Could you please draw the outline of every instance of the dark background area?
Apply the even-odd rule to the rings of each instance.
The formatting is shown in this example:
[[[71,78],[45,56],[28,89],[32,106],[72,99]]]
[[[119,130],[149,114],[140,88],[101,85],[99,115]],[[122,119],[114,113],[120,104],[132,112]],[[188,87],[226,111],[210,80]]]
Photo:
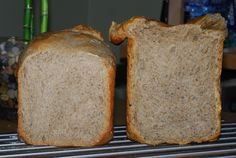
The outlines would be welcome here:
[[[49,0],[49,31],[56,31],[72,27],[79,24],[87,24],[101,32],[108,43],[108,31],[112,21],[120,22],[129,18],[133,16],[144,16],[155,19],[160,19],[163,0],[143,0],[118,0],[120,1],[112,0]],[[24,0],[0,0],[0,17],[1,21],[0,30],[0,37],[7,37],[14,36],[22,38],[23,34],[23,26],[24,4]],[[40,13],[40,0],[34,0],[34,9],[35,31],[37,35],[39,31]],[[114,51],[117,57],[119,57],[118,53],[119,49],[115,45],[110,44]]]

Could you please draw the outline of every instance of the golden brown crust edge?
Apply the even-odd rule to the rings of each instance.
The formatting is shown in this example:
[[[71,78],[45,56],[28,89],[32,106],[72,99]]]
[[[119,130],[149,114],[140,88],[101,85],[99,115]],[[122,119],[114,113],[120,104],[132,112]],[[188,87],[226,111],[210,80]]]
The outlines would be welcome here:
[[[120,44],[122,42],[128,37],[130,37],[128,30],[130,26],[134,25],[140,21],[144,21],[144,23],[154,23],[160,26],[167,27],[171,27],[171,25],[168,25],[157,20],[149,19],[145,17],[141,16],[135,16],[119,24],[113,21],[109,29],[109,39],[112,43],[116,44]],[[221,31],[225,31],[226,36],[227,34],[227,27],[224,19],[220,14],[216,13],[217,14],[208,14],[204,16],[199,17],[190,21],[187,23],[185,24],[194,24],[199,25],[203,27],[203,29],[209,29]],[[219,25],[214,25],[212,28],[210,24],[217,24]]]
[[[218,13],[214,13],[216,14],[208,14],[204,16],[199,17],[189,21],[187,24],[195,24],[200,25],[202,29],[203,29],[222,31],[223,31],[226,38],[228,33],[227,29],[227,25],[224,18]]]
[[[41,34],[33,39],[28,45],[25,52],[20,56],[19,61],[19,67],[25,59],[27,57],[31,54],[33,54],[39,52],[40,52],[46,48],[54,43],[55,43],[55,38],[61,38],[63,35],[69,33],[67,32],[72,32],[80,34],[80,33],[83,34],[89,35],[101,41],[103,41],[103,38],[101,33],[90,27],[85,25],[78,25],[70,29],[66,29],[58,32],[49,32]],[[37,51],[30,51],[28,48],[36,50],[39,50]]]
[[[129,40],[128,38],[128,44],[127,49],[128,54],[127,55],[128,59],[127,78],[127,102],[126,106],[127,112],[126,111],[127,127],[127,134],[128,138],[129,138],[136,141],[143,143],[145,143],[145,141],[144,139],[132,123],[132,110],[131,112],[132,104],[131,106],[132,95],[131,90],[132,92],[131,84],[132,86],[132,75],[130,70],[132,69],[133,64],[133,60],[134,50],[135,40],[130,38]]]
[[[133,63],[134,46],[135,42],[135,38],[133,38],[127,33],[128,27],[134,23],[136,19],[140,20],[141,19],[145,19],[143,20],[147,21],[149,20],[143,17],[134,17],[120,24],[113,22],[109,30],[109,38],[111,42],[115,44],[119,44],[125,40],[127,37],[128,39],[128,62],[127,83],[127,116],[126,114],[127,120],[127,134],[129,138],[135,141],[152,145],[156,145],[164,143],[171,144],[188,144],[192,142],[196,142],[198,143],[217,140],[220,135],[221,123],[221,107],[220,86],[220,78],[221,74],[222,62],[223,44],[224,38],[221,39],[221,44],[219,49],[218,60],[218,65],[216,87],[216,92],[215,92],[217,100],[216,105],[216,129],[215,134],[206,138],[191,140],[193,141],[182,141],[172,140],[164,142],[154,142],[145,140],[143,137],[137,130],[131,122],[132,114],[130,106],[130,102],[132,97],[131,92],[131,85],[132,79],[131,70]],[[200,25],[204,23],[206,17],[201,17],[197,19],[190,22],[190,24],[198,24]],[[168,26],[157,21],[157,24],[164,27],[168,27]]]
[[[20,93],[21,91],[22,84],[20,79],[17,80],[18,84],[18,124],[17,131],[20,137],[21,138],[28,144],[32,144],[32,141],[31,140],[27,135],[23,129],[23,124],[22,126],[23,121],[22,110],[22,102],[21,97],[22,99],[21,95],[23,94]],[[18,79],[22,74],[23,76],[23,74],[20,67],[19,66],[18,73]]]
[[[104,40],[102,36],[101,32],[99,32],[92,28],[88,26],[84,25],[79,25],[72,28],[73,29],[68,29],[68,31],[77,32],[91,35],[92,36],[93,36],[102,41]]]
[[[146,23],[155,23],[161,26],[168,27],[168,25],[159,21],[151,19],[148,19],[142,16],[134,16],[128,20],[121,23],[122,24],[117,24],[117,23],[113,21],[109,29],[109,39],[112,43],[116,44],[120,44],[122,42],[128,37],[130,37],[128,30],[130,26],[134,25],[140,21],[144,21]]]
[[[114,96],[115,80],[115,73],[116,71],[115,66],[111,66],[108,71],[110,72],[108,72],[109,84],[109,90],[110,94],[109,95],[110,97],[108,98],[109,108],[110,106],[109,111],[108,120],[109,124],[108,127],[107,132],[104,133],[100,140],[96,145],[101,145],[105,144],[110,140],[112,139],[113,135],[113,121],[114,105]]]

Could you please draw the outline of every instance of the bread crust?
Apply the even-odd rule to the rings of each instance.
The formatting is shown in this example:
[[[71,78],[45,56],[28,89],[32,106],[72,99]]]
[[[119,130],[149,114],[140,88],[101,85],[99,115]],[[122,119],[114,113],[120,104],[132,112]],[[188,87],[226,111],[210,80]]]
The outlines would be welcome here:
[[[134,27],[140,20],[146,23],[153,23],[156,25],[164,27],[172,27],[158,21],[152,20],[147,19],[143,17],[134,17],[120,24],[113,22],[109,30],[109,38],[111,42],[115,44],[119,44],[128,38],[127,59],[128,57],[127,88],[127,106],[126,104],[127,110],[127,134],[129,138],[138,142],[152,145],[156,145],[164,143],[171,144],[187,144],[193,142],[199,143],[209,141],[213,141],[217,140],[220,135],[221,123],[221,108],[220,85],[220,80],[222,65],[223,44],[224,40],[224,36],[220,39],[220,43],[221,43],[218,54],[217,80],[215,87],[217,87],[215,93],[216,98],[217,96],[216,107],[216,130],[214,134],[208,137],[200,139],[195,139],[191,141],[187,141],[171,140],[162,142],[158,141],[149,141],[145,139],[132,122],[132,107],[131,103],[132,97],[132,84],[133,76],[131,71],[133,64],[133,60],[135,51],[134,49],[136,41],[135,37],[131,36],[133,35],[129,33],[129,27]],[[217,20],[223,20],[222,17],[214,19],[214,16],[205,16],[199,18],[196,20],[189,22],[189,24],[194,24],[202,26],[207,21],[211,20],[217,23],[221,22]],[[208,29],[221,32],[226,32],[226,25],[222,25],[218,28],[216,27],[212,29],[210,24],[203,29]],[[215,15],[218,17],[219,15]]]
[[[142,136],[135,127],[132,123],[132,116],[133,118],[132,111],[132,105],[131,101],[132,95],[132,90],[131,86],[133,78],[132,72],[131,70],[133,65],[133,59],[134,51],[133,49],[135,44],[135,40],[131,38],[129,39],[128,40],[128,44],[127,49],[128,55],[127,53],[128,60],[127,77],[127,102],[126,106],[127,112],[126,110],[127,130],[127,134],[128,138],[133,139],[131,140],[136,140],[140,142],[144,143],[145,141]]]
[[[227,25],[226,23],[222,23],[223,20],[224,22],[224,18],[218,13],[214,14],[208,14],[204,16],[199,17],[189,21],[187,24],[195,24],[200,25],[202,29],[215,30],[215,31],[218,30],[225,32],[225,36],[226,38],[228,33],[227,30]]]
[[[81,33],[88,34],[93,36],[98,39],[102,41],[104,40],[102,36],[101,32],[99,32],[88,26],[84,25],[77,25],[79,26],[75,26],[74,28],[67,30],[69,31]]]
[[[142,21],[145,21],[145,23],[154,23],[161,26],[165,27],[169,27],[170,26],[166,24],[152,19],[148,19],[142,16],[135,16],[124,22],[120,24],[118,24],[113,21],[109,29],[109,39],[113,44],[117,44],[117,45],[121,43],[127,38],[131,39],[135,37],[132,37],[132,34],[129,34],[129,30],[128,32],[130,26],[133,26]]]
[[[66,146],[82,146],[87,147],[105,144],[113,137],[113,120],[114,100],[114,96],[115,74],[115,58],[110,49],[103,43],[103,39],[100,33],[96,31],[89,27],[83,25],[79,25],[71,29],[68,29],[61,32],[53,33],[46,33],[38,37],[32,42],[29,45],[26,51],[21,55],[17,73],[18,79],[18,127],[17,131],[19,135],[27,144],[40,145]],[[75,42],[79,43],[82,40],[91,40],[95,39],[101,41],[98,45],[101,44],[101,48],[104,53],[105,54],[97,53],[95,49],[87,47],[83,48],[83,49],[92,51],[86,51],[92,54],[96,55],[103,59],[102,61],[105,66],[107,70],[107,74],[108,82],[107,87],[109,95],[107,102],[108,106],[105,127],[101,133],[99,139],[93,141],[93,142],[86,144],[79,143],[79,142],[75,144],[66,142],[62,144],[53,142],[36,141],[31,139],[29,135],[25,131],[23,125],[22,97],[22,85],[21,76],[24,76],[23,66],[26,60],[28,60],[33,56],[37,54],[44,53],[48,46],[54,47],[58,45],[55,41],[59,39],[63,40],[64,35],[68,34],[68,32],[71,33],[71,36],[77,36],[73,38],[78,41]],[[76,51],[72,51],[64,52],[64,50],[56,52],[63,53],[72,53]],[[61,42],[65,43],[68,41],[63,41]],[[76,49],[75,47],[71,49]]]
[[[115,74],[116,70],[114,65],[113,67],[110,67],[108,75],[109,81],[109,90],[110,94],[108,100],[108,104],[109,102],[111,106],[110,107],[109,112],[107,118],[109,124],[108,125],[107,133],[106,131],[101,138],[101,139],[97,145],[101,145],[105,144],[110,140],[112,139],[113,135],[113,121],[114,105],[114,97],[115,81]]]

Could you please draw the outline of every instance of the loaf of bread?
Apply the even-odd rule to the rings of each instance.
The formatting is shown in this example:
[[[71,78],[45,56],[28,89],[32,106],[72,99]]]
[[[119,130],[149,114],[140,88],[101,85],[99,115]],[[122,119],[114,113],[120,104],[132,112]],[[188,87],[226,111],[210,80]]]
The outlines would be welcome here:
[[[128,58],[127,103],[127,134],[129,138],[140,142],[155,145],[162,143],[181,144],[186,144],[192,142],[200,142],[216,140],[220,134],[221,118],[220,80],[222,61],[223,44],[226,34],[226,24],[224,18],[217,14],[210,14],[193,21],[187,24],[174,26],[170,26],[154,20],[149,20],[143,17],[134,17],[120,24],[113,22],[110,28],[110,39],[114,44],[118,44],[128,38]]]
[[[47,33],[40,36],[31,42],[26,50],[21,57],[18,73],[18,100],[19,104],[18,115],[18,132],[20,136],[26,143],[36,145],[73,146],[92,146],[106,143],[112,138],[113,132],[113,102],[115,74],[115,58],[109,47],[104,43],[100,33],[87,26],[80,25],[74,28],[55,33]]]

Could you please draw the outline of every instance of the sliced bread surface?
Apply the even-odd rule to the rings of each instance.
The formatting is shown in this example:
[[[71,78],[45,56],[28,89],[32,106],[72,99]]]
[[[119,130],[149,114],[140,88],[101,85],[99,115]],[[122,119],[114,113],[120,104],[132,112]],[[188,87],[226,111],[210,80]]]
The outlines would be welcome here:
[[[18,73],[18,99],[19,103],[18,116],[18,132],[21,137],[26,143],[36,145],[74,146],[92,146],[106,143],[112,138],[113,132],[113,102],[115,74],[115,61],[114,56],[108,46],[104,43],[100,33],[86,26],[80,25],[74,28],[54,33],[47,33],[38,37],[30,43],[27,49],[21,57]]]
[[[183,25],[171,26],[165,24],[154,20],[150,20],[143,17],[134,17],[120,24],[113,22],[110,28],[110,39],[114,44],[118,44],[128,38],[128,62],[127,95],[127,131],[128,137],[139,142],[155,145],[163,143],[184,144],[192,142],[200,142],[216,140],[220,134],[221,120],[220,78],[222,62],[223,44],[226,34],[226,24],[224,19],[218,14],[211,14]]]

